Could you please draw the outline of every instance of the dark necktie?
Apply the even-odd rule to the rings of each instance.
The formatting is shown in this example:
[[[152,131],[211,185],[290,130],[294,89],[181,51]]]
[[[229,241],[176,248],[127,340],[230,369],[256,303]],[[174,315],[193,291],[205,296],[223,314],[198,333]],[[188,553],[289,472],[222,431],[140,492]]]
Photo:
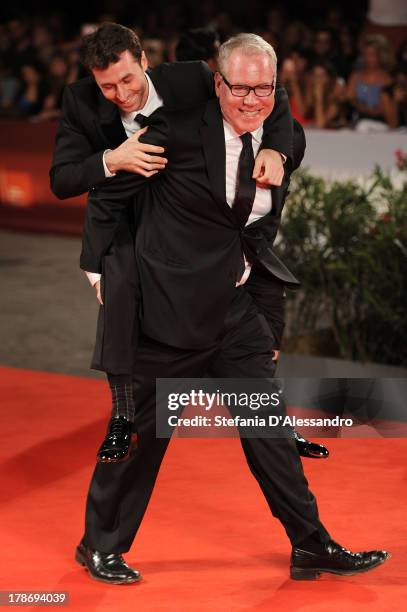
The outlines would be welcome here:
[[[256,191],[256,182],[252,177],[254,165],[254,155],[252,145],[252,133],[245,133],[240,136],[243,143],[243,147],[239,157],[238,172],[238,179],[235,199],[232,207],[238,219],[239,225],[242,229],[246,224],[252,209]]]
[[[147,117],[140,113],[138,113],[135,117],[135,121],[140,125],[140,129],[141,128],[145,127],[147,119]]]

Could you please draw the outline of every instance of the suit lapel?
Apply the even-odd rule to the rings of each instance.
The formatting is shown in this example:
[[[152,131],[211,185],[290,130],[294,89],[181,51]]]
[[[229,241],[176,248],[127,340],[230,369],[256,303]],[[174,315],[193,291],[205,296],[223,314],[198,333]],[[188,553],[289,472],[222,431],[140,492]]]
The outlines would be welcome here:
[[[208,176],[211,190],[215,200],[222,210],[235,224],[236,220],[231,209],[226,200],[226,155],[225,140],[222,117],[217,99],[213,99],[208,102],[206,106],[200,131]]]
[[[114,148],[118,146],[126,140],[127,136],[122,123],[118,109],[114,104],[109,102],[100,92],[98,102],[98,115],[100,119],[100,126],[104,137],[109,147]]]

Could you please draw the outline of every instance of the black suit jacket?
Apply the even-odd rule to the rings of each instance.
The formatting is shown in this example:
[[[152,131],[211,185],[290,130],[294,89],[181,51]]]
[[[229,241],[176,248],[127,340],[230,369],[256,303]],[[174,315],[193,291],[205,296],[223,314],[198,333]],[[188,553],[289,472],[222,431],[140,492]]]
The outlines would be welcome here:
[[[64,91],[62,116],[56,138],[54,153],[50,174],[50,182],[53,193],[60,199],[76,196],[89,191],[92,187],[105,181],[102,159],[104,150],[115,148],[125,141],[127,137],[121,121],[118,107],[103,96],[93,77],[87,77],[68,86]],[[205,62],[179,62],[162,64],[149,71],[149,75],[166,108],[177,110],[194,108],[214,96],[214,87],[213,76]],[[292,133],[292,119],[285,90],[277,87],[276,96],[276,106],[269,121],[266,122],[266,136],[263,146],[268,147],[268,132],[273,133],[273,143],[275,148],[289,157],[292,153],[291,143],[286,134]]]
[[[53,162],[50,172],[51,188],[55,195],[61,199],[79,195],[104,182],[112,186],[117,178],[105,179],[102,161],[103,151],[107,148],[114,148],[123,142],[126,137],[117,107],[105,99],[92,77],[87,77],[67,87],[64,95],[62,117],[57,135]],[[132,280],[137,276],[133,251],[134,221],[131,214],[126,214],[117,226],[111,246],[99,263],[98,271],[103,271],[102,288],[105,296],[104,304],[99,313],[96,344],[91,367],[115,373],[130,373],[137,337],[137,305],[136,282]],[[192,108],[214,96],[213,76],[205,62],[182,62],[161,65],[148,72],[166,107],[176,109]],[[275,148],[292,159],[292,119],[285,90],[277,88],[275,109],[266,124],[264,146]],[[269,279],[266,290],[273,295],[274,314],[272,318],[276,337],[281,338],[283,327],[283,287],[277,279]],[[92,199],[86,211],[88,228],[95,213]],[[254,273],[251,274],[250,290],[258,295],[253,286]],[[96,235],[92,241],[99,240]]]
[[[273,206],[270,214],[240,231],[234,212],[226,202],[225,185],[225,144],[222,118],[217,100],[211,100],[204,107],[181,113],[159,109],[150,118],[150,127],[143,140],[165,146],[169,160],[166,170],[147,180],[142,176],[122,174],[115,183],[109,182],[91,191],[88,203],[90,212],[85,223],[81,268],[91,271],[101,271],[103,259],[108,252],[117,228],[126,216],[129,205],[133,202],[138,215],[143,210],[137,231],[136,257],[141,289],[141,322],[144,333],[157,340],[181,348],[198,349],[210,346],[217,340],[222,331],[226,314],[235,292],[235,285],[244,270],[242,251],[265,278],[278,279],[284,285],[296,286],[298,282],[271,250],[278,228],[291,173],[294,167],[293,155],[285,165],[285,174],[282,187],[272,188]],[[295,159],[303,158],[299,139]]]

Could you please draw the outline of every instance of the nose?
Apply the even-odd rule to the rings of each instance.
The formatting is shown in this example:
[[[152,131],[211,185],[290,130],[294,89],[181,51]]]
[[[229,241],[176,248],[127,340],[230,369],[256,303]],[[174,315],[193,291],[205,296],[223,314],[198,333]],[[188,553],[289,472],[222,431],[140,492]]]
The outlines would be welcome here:
[[[125,101],[127,98],[127,94],[126,89],[121,86],[118,86],[116,92],[116,98],[121,102],[125,102]]]
[[[244,104],[251,106],[257,104],[257,97],[254,91],[252,89],[244,98]]]

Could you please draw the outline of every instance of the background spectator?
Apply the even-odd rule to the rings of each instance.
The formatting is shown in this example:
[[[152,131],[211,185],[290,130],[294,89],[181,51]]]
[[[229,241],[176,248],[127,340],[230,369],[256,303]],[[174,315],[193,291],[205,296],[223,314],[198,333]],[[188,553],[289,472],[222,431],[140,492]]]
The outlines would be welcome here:
[[[387,123],[390,128],[407,128],[407,64],[400,67],[396,74],[394,84],[385,88],[382,93],[382,100],[384,111],[384,116]]]
[[[22,90],[18,98],[17,107],[20,114],[31,117],[38,114],[42,111],[48,90],[42,66],[37,61],[32,61],[23,63],[21,70],[21,78]]]
[[[64,53],[59,51],[54,53],[49,66],[49,70],[47,88],[47,94],[44,100],[43,106],[40,112],[36,117],[37,120],[45,120],[59,117],[62,104],[62,97],[65,86],[71,82],[70,79],[74,76],[71,72],[69,63],[67,57]]]
[[[312,55],[313,63],[328,61],[335,67],[337,74],[345,78],[349,72],[351,67],[345,63],[346,58],[342,52],[338,33],[334,29],[327,27],[321,27],[315,30],[312,45]]]
[[[372,35],[365,38],[361,45],[362,57],[362,67],[352,72],[349,79],[348,88],[348,98],[353,110],[353,120],[358,131],[382,131],[388,127],[384,117],[384,110],[381,95],[383,88],[391,84],[392,80],[391,69],[394,63],[389,42],[381,35]]]
[[[165,61],[165,49],[164,44],[162,40],[158,38],[143,38],[143,48],[146,54],[148,61],[150,67],[153,68],[158,65]]]
[[[407,18],[407,4],[405,0],[369,0],[369,4],[366,21],[364,29],[364,35],[373,34],[380,34],[386,37],[393,49],[393,51],[397,53],[406,38]]]
[[[309,81],[308,72],[310,60],[310,53],[300,48],[293,48],[283,62],[279,75],[279,79],[282,85],[286,88],[293,116],[303,125],[309,124],[308,116],[307,97],[308,83]]]
[[[180,36],[176,49],[176,61],[183,61],[201,60],[206,61],[213,72],[217,71],[217,61],[218,51],[220,44],[218,35],[215,31],[207,29],[195,29],[186,32]]]
[[[401,45],[398,56],[398,63],[401,65],[407,65],[407,37],[405,41],[402,45]]]
[[[311,47],[312,37],[312,33],[309,27],[308,27],[301,21],[296,20],[287,24],[282,35],[282,41],[280,47],[280,53],[284,57],[288,56],[293,48],[301,49],[308,49]]]
[[[315,63],[310,73],[309,84],[307,91],[306,105],[308,118],[311,124],[320,129],[344,127],[346,124],[344,102],[345,104],[346,94],[345,85],[343,79],[339,79],[334,66],[329,61],[320,61]]]
[[[0,115],[7,116],[14,113],[15,109],[15,104],[18,97],[18,94],[21,88],[21,81],[17,74],[17,70],[8,62],[8,58],[4,54],[0,63]]]

